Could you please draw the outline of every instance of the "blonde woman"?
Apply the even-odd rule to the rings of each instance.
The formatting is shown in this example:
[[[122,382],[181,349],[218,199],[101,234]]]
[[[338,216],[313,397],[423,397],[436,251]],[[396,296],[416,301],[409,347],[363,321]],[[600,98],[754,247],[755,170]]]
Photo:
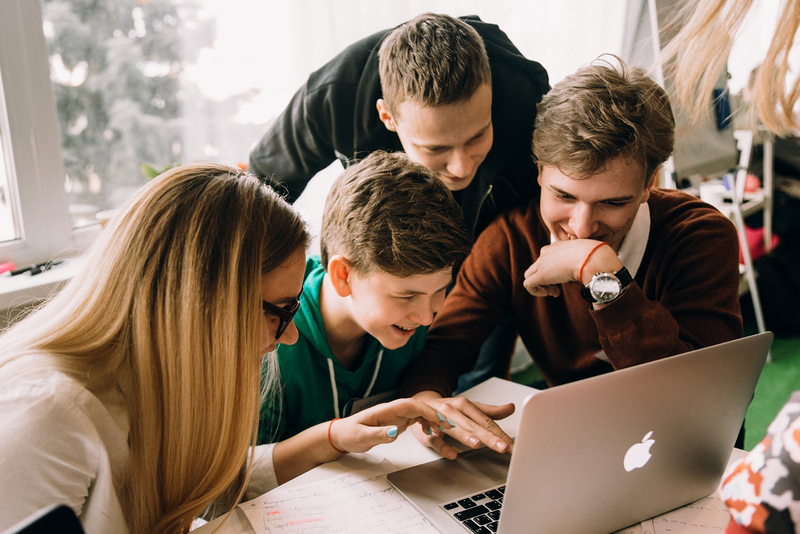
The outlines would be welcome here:
[[[211,506],[216,511],[228,511],[244,496],[251,473],[260,493],[275,485],[271,446],[253,447],[258,423],[261,355],[298,338],[292,320],[303,279],[305,249],[309,238],[302,220],[283,200],[254,177],[225,166],[206,164],[175,168],[149,183],[130,201],[96,243],[83,270],[60,294],[0,337],[0,531],[52,502],[68,504],[78,515],[87,533],[186,533],[193,519]],[[310,467],[337,458],[343,450],[366,450],[378,443],[391,441],[420,415],[437,422],[436,412],[421,403],[405,400],[377,407],[310,433],[304,450],[294,452]]]
[[[725,67],[737,32],[750,13],[755,0],[686,0],[672,22],[682,28],[662,51],[661,61],[665,63],[665,74],[673,80],[676,100],[689,111],[692,118],[697,121],[707,112],[714,85]],[[800,0],[784,0],[774,33],[764,37],[771,45],[753,80],[752,111],[767,129],[779,135],[797,135],[800,131],[800,119],[794,111],[800,97],[800,79],[795,72],[790,78],[790,58],[800,24]]]

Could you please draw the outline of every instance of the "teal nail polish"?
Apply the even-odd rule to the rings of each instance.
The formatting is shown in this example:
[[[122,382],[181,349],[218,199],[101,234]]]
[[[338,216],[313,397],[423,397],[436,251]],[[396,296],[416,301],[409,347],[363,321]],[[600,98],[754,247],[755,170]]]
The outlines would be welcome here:
[[[443,426],[437,425],[440,431],[444,432],[445,430],[441,427]]]
[[[432,430],[431,426],[430,428],[429,426],[427,430],[428,435],[433,435]]]
[[[452,421],[448,418],[447,417],[447,421],[452,427],[456,427],[456,426],[453,421]]]
[[[442,422],[445,422],[446,420],[446,419],[441,413],[437,412],[436,411],[437,415]]]
[[[388,431],[387,433],[388,437],[393,438],[397,436],[398,431],[397,427],[391,427]]]

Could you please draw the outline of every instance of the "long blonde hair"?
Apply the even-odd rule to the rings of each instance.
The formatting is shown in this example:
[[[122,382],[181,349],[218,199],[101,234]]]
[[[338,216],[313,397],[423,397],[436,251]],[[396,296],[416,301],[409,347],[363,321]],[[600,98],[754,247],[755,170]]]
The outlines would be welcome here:
[[[680,32],[663,48],[660,60],[664,65],[665,76],[673,83],[675,99],[687,110],[694,121],[699,121],[709,111],[709,103],[715,84],[726,65],[735,36],[753,5],[753,0],[687,0],[671,22],[671,26],[681,26]],[[786,0],[768,51],[755,76],[751,112],[759,118],[765,127],[777,134],[798,134],[800,125],[793,109],[800,98],[800,77],[796,77],[787,89],[786,83],[789,72],[789,57],[800,23],[800,0]]]
[[[223,165],[200,164],[174,168],[142,188],[105,230],[88,257],[86,268],[54,299],[0,337],[5,353],[0,361],[0,384],[24,367],[53,366],[95,392],[118,386],[124,395],[130,422],[130,469],[114,481],[131,533],[187,532],[193,519],[227,490],[240,499],[245,488],[248,448],[255,443],[259,407],[261,311],[261,279],[309,242],[304,222],[281,198],[254,177]]]

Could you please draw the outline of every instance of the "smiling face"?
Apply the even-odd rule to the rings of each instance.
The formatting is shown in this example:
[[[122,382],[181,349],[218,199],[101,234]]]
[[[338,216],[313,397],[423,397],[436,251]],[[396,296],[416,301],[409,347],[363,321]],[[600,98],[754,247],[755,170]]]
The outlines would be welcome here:
[[[434,173],[452,191],[462,190],[468,186],[475,176],[478,168],[492,147],[493,135],[491,110],[492,94],[490,85],[484,84],[467,100],[434,107],[424,106],[409,100],[397,104],[397,112],[393,114],[383,100],[379,100],[377,105],[380,118],[388,129],[397,133],[405,152],[411,160],[424,166]]]
[[[366,275],[360,275],[351,271],[349,277],[350,297],[348,307],[353,320],[362,330],[375,338],[386,348],[392,350],[404,346],[414,333],[417,327],[431,324],[434,314],[440,310],[443,304],[446,290],[452,279],[452,269],[449,268],[435,273],[405,277],[401,277],[379,271]]]
[[[607,164],[603,170],[585,179],[575,179],[563,173],[555,166],[545,166],[540,169],[538,181],[542,189],[540,203],[541,215],[547,227],[557,240],[582,239],[593,239],[607,242],[617,252],[626,234],[630,230],[640,205],[648,200],[654,176],[646,182],[644,169],[639,163],[618,157]]]
[[[305,266],[305,250],[301,248],[296,251],[280,266],[262,277],[261,286],[261,299],[280,308],[286,307],[296,299],[302,288]],[[274,339],[281,320],[275,315],[263,312],[260,351],[259,356],[275,350],[279,342],[286,345],[293,345],[298,339],[299,335],[293,320],[278,340]]]

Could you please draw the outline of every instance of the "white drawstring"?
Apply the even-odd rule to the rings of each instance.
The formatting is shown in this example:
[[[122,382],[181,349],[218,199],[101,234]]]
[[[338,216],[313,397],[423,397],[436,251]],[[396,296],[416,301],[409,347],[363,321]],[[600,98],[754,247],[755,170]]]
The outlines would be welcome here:
[[[340,418],[340,413],[338,403],[338,391],[335,379],[334,367],[332,359],[327,359],[332,390],[333,396],[334,418]]]
[[[340,418],[340,413],[338,404],[338,389],[336,384],[334,366],[332,359],[328,358],[327,361],[332,390],[334,413],[335,418]],[[379,353],[371,381],[363,397],[364,398],[369,397],[373,388],[380,370],[384,349],[382,348]]]
[[[379,353],[378,356],[374,372],[370,383],[363,397],[366,398],[370,396],[373,387],[376,381],[380,368],[382,360],[384,349],[382,348]]]

